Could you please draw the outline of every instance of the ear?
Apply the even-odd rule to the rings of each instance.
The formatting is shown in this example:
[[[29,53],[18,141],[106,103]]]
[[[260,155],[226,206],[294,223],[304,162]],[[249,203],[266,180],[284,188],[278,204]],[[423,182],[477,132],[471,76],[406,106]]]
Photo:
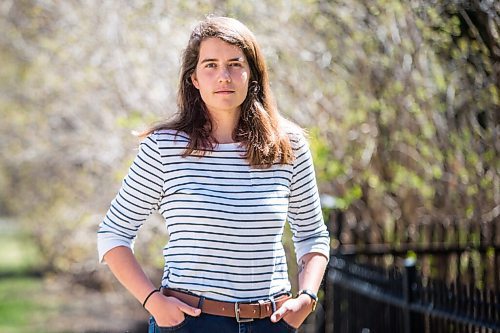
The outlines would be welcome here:
[[[196,88],[199,90],[199,82],[197,81],[196,74],[194,71],[191,75],[191,80],[193,84],[195,87]]]

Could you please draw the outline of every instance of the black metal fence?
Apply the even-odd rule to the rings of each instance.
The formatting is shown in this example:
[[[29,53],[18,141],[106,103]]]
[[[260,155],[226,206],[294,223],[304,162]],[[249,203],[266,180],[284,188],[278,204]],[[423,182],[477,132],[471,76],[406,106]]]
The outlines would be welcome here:
[[[447,285],[439,280],[430,280],[424,285],[413,260],[408,260],[401,270],[395,267],[388,269],[357,264],[350,259],[336,256],[332,258],[328,275],[327,300],[332,303],[330,307],[332,321],[326,323],[327,332],[358,332],[362,333],[385,332],[418,333],[430,332],[500,332],[500,294],[486,289],[481,290],[471,285]]]
[[[432,229],[432,242],[393,242],[387,241],[381,244],[373,244],[357,235],[346,237],[350,239],[358,239],[356,244],[339,244],[332,254],[325,283],[325,294],[323,306],[325,311],[325,332],[342,333],[388,333],[479,332],[500,333],[500,273],[498,269],[500,260],[500,248],[497,242],[496,225],[487,225],[489,231],[465,229],[461,227],[438,233]],[[340,233],[356,231],[343,229],[345,225],[342,214],[335,216],[335,228],[332,233],[336,239],[347,239]],[[423,228],[417,232],[426,232]]]

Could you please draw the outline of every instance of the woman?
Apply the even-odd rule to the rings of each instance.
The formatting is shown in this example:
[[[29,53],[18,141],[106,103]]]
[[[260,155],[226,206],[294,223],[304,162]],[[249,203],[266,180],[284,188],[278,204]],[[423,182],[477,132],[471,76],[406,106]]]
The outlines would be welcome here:
[[[195,26],[183,56],[178,97],[178,114],[174,120],[157,126],[146,133],[137,156],[99,229],[98,244],[100,259],[106,262],[116,277],[143,305],[151,314],[150,332],[232,332],[241,329],[256,332],[282,332],[295,331],[315,307],[316,295],[328,260],[329,238],[322,217],[311,156],[306,142],[299,128],[281,118],[272,99],[264,58],[253,34],[238,20],[222,17],[210,17]],[[150,213],[156,208],[165,219],[170,241],[164,249],[165,267],[161,288],[157,289],[140,267],[131,250],[137,231]],[[296,297],[291,297],[284,249],[281,240],[286,219],[290,224],[299,265],[299,286],[301,290]]]

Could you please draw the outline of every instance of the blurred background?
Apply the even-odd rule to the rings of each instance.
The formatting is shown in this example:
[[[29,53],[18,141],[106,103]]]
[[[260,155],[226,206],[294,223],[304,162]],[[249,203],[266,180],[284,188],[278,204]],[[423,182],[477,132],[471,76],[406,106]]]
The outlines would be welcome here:
[[[438,225],[444,229],[453,224],[461,227],[486,226],[484,233],[500,245],[498,233],[500,209],[500,111],[500,3],[492,0],[283,0],[275,1],[87,0],[2,0],[0,4],[0,332],[139,332],[149,316],[134,299],[118,284],[105,266],[98,263],[96,248],[96,231],[134,156],[139,140],[132,134],[174,113],[180,55],[195,24],[209,14],[232,16],[244,22],[256,35],[266,56],[274,92],[282,114],[308,129],[327,224],[332,211],[342,212],[347,228],[366,233],[364,242],[381,243],[389,234],[401,240],[420,240],[419,226]],[[136,247],[137,255],[156,284],[160,282],[162,267],[161,249],[167,238],[160,219],[155,215],[141,230]],[[332,248],[351,241],[349,232],[332,238]],[[288,236],[284,241],[289,253],[293,252]]]

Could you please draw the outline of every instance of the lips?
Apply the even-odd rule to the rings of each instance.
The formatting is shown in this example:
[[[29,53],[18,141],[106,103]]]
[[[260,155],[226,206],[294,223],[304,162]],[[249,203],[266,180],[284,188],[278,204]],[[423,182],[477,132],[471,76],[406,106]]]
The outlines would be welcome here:
[[[219,89],[221,90],[216,90],[215,93],[218,94],[231,94],[235,92],[234,90],[228,89]]]

